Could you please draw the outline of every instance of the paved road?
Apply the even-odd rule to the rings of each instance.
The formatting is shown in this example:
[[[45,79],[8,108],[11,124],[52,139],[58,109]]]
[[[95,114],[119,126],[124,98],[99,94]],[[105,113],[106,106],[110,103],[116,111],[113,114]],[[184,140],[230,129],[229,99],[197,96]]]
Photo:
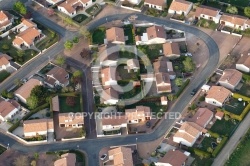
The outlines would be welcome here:
[[[137,137],[137,142],[145,142],[152,141],[160,137],[165,134],[167,130],[171,127],[174,122],[174,119],[167,119],[162,122],[154,132],[150,134],[145,134],[124,136],[93,139],[88,139],[77,141],[63,142],[59,142],[48,144],[29,146],[24,145],[18,142],[14,139],[0,132],[0,143],[6,145],[9,143],[11,148],[25,152],[42,152],[66,149],[70,149],[75,148],[79,145],[79,149],[86,151],[88,155],[88,162],[90,166],[98,166],[98,154],[100,150],[105,146],[110,146],[128,144],[134,144]],[[137,14],[138,16],[138,20],[142,21],[146,20],[149,22],[153,22],[157,24],[161,24],[171,28],[178,29],[192,34],[198,37],[206,43],[208,47],[210,54],[207,64],[196,78],[194,78],[188,88],[184,92],[183,94],[172,108],[170,111],[173,112],[182,112],[186,105],[188,105],[191,99],[190,92],[191,94],[192,89],[202,86],[204,82],[216,68],[219,60],[219,50],[217,45],[212,38],[203,32],[193,27],[188,26],[181,23],[145,16],[141,14]],[[36,69],[38,65],[47,61],[49,56],[53,57],[63,49],[63,44],[65,40],[72,38],[76,34],[67,31],[61,27],[47,19],[35,12],[33,12],[34,18],[44,23],[57,32],[62,36],[62,40],[54,47],[25,66],[7,81],[0,86],[0,90],[6,88],[10,86],[16,78],[21,78],[25,77],[27,73]],[[128,18],[128,15],[116,15],[103,18],[89,25],[89,30],[95,27],[103,24],[108,21],[126,19]],[[91,92],[86,92],[86,97],[92,97]],[[92,106],[88,106],[88,109],[93,109]],[[85,68],[86,73],[89,73],[88,69]],[[90,80],[88,80],[86,84],[90,84]],[[83,82],[84,85],[84,79]]]

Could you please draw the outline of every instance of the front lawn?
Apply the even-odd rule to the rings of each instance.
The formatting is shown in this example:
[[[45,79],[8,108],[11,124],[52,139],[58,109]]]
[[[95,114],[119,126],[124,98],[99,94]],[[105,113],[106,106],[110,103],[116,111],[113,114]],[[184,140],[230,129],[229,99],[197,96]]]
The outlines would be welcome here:
[[[74,17],[72,19],[77,22],[80,23],[87,19],[89,17],[83,14],[79,14]]]
[[[104,40],[106,35],[106,28],[104,27],[100,27],[96,29],[92,32],[92,43],[95,44],[101,44],[99,45],[104,44]]]
[[[150,60],[154,60],[158,58],[159,57],[161,53],[159,52],[163,50],[163,48],[162,44],[154,44],[152,45],[139,45],[137,46],[138,50],[143,52],[143,53],[147,55]]]
[[[210,130],[213,132],[220,134],[220,135],[231,136],[232,133],[233,135],[233,133],[238,126],[238,122],[236,121],[232,122],[234,121],[232,120],[231,119],[227,121],[224,119],[220,120],[216,120],[216,121]]]
[[[81,109],[81,105],[80,98],[79,96],[75,97],[75,104],[74,106],[70,106],[66,103],[67,97],[68,96],[59,96],[59,101],[60,113],[65,113],[74,112],[74,113],[78,112],[82,112]]]
[[[202,18],[198,21],[197,26],[201,26],[202,27],[211,29],[215,30],[217,27],[217,25],[214,21],[208,20]]]
[[[128,37],[128,40],[126,40],[126,45],[134,45],[135,43],[135,38],[133,30],[133,25],[126,25],[123,27],[124,31],[124,35]]]
[[[249,156],[250,154],[250,128],[244,137],[243,137],[241,142],[238,145],[234,151],[231,155],[229,159],[225,164],[225,166],[236,166],[240,165],[245,166],[249,166],[250,164]]]
[[[1,70],[3,71],[0,71],[0,83],[4,81],[9,75],[10,77],[10,73],[5,70]]]
[[[124,69],[128,66],[126,65],[120,65],[117,67],[117,71],[118,75],[120,78],[119,80],[138,80],[139,74],[138,72],[134,72],[134,70],[130,70],[130,72],[129,74],[127,69]]]
[[[240,115],[244,109],[248,104],[247,102],[243,101],[237,101],[239,100],[235,98],[231,98],[224,106],[224,108],[225,110],[237,115]]]

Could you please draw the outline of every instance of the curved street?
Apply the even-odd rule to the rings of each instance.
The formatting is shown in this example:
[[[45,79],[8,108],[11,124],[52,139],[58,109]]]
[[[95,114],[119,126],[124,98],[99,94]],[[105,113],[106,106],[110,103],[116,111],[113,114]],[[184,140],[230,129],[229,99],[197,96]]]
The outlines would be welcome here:
[[[174,119],[166,119],[161,122],[153,133],[113,137],[81,140],[65,142],[56,142],[48,144],[36,145],[24,145],[20,143],[15,139],[4,133],[0,133],[0,143],[6,146],[9,142],[10,148],[17,150],[27,152],[42,152],[76,148],[79,144],[79,149],[85,151],[88,155],[88,164],[91,166],[95,166],[99,165],[99,161],[98,156],[99,152],[103,147],[110,146],[129,144],[136,144],[136,137],[138,142],[145,142],[152,141],[164,135],[174,122]],[[176,29],[190,33],[200,38],[207,46],[209,50],[210,55],[208,59],[206,64],[199,74],[193,79],[188,87],[174,104],[170,111],[173,112],[177,112],[181,113],[183,110],[189,103],[192,97],[190,95],[192,89],[202,86],[207,78],[212,74],[217,67],[219,60],[219,49],[217,45],[213,39],[205,33],[198,29],[197,28],[180,23],[162,19],[158,18],[151,17],[136,13],[138,21],[144,21],[162,25],[172,28]],[[16,78],[22,78],[31,71],[35,71],[37,66],[38,66],[42,63],[48,62],[48,57],[52,57],[58,54],[63,48],[63,44],[65,40],[73,38],[77,33],[67,31],[63,28],[47,19],[45,17],[34,11],[33,14],[34,19],[38,20],[42,23],[47,25],[61,35],[61,39],[58,44],[43,54],[36,58],[30,63],[22,67],[18,72],[13,75],[2,84],[1,83],[0,89],[9,88],[13,83]],[[115,20],[121,20],[126,19],[131,15],[112,15],[114,16],[105,17],[101,19],[96,21],[88,26],[89,29],[92,29],[105,23]],[[83,71],[88,71],[86,66],[82,66]],[[83,89],[87,89],[88,84],[83,84]],[[86,111],[91,112],[92,107],[88,107]]]

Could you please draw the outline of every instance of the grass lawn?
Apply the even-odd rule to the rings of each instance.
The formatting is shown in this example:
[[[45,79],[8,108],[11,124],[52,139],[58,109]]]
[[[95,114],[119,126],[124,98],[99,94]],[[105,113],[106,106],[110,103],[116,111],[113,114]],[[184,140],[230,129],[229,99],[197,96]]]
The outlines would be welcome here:
[[[231,136],[231,135],[238,125],[237,126],[238,122],[232,122],[232,120],[225,121],[227,120],[223,119],[221,120],[216,120],[215,124],[214,124],[210,130],[213,132],[220,134],[220,135]]]
[[[227,102],[224,107],[224,109],[230,112],[235,114],[240,115],[244,109],[248,104],[247,102],[243,101],[237,101],[239,100],[235,98],[231,98],[228,104],[228,102]]]
[[[136,55],[133,53],[129,51],[119,51],[119,58],[123,58],[134,59]]]
[[[134,45],[135,44],[135,40],[133,32],[133,25],[126,25],[123,27],[124,31],[124,35],[128,37],[128,40],[126,40],[126,45]]]
[[[77,22],[80,23],[87,19],[89,17],[83,14],[79,14],[74,17],[72,19]]]
[[[93,15],[98,8],[98,6],[96,4],[92,6],[85,10],[86,12],[87,13]]]
[[[135,35],[137,35],[142,36],[144,32],[145,33],[146,33],[146,29],[149,27],[136,27],[135,31]]]
[[[191,166],[211,166],[213,162],[213,159],[212,158],[206,159],[205,158],[201,159],[200,157],[195,155],[194,157],[195,159],[193,163],[192,162]]]
[[[250,164],[249,156],[250,154],[250,128],[244,137],[243,137],[241,142],[239,143],[237,147],[231,155],[229,159],[225,164],[225,166],[240,166],[238,165],[245,166],[249,166]]]
[[[119,75],[121,78],[121,80],[138,80],[139,73],[138,75],[138,73],[133,71],[132,69],[129,74],[127,69],[124,68],[128,66],[123,65],[119,65],[117,68],[118,77]]]
[[[3,71],[0,71],[0,83],[4,81],[9,75],[10,77],[10,73],[5,70],[1,70]]]
[[[0,156],[5,150],[6,152],[6,148],[2,146],[0,146]]]
[[[163,48],[162,44],[155,44],[151,45],[141,45],[137,46],[138,50],[143,52],[143,53],[147,55],[150,60],[154,60],[160,56],[159,53],[160,55],[160,50],[163,50]]]
[[[99,27],[99,28],[94,30],[92,33],[92,43],[95,44],[104,44],[104,40],[106,35],[106,31],[105,27]]]
[[[65,113],[72,112],[76,113],[77,112],[82,112],[81,109],[80,99],[79,95],[78,97],[75,97],[76,104],[74,105],[76,106],[72,106],[72,107],[68,105],[67,106],[66,99],[68,97],[64,96],[59,96],[59,103],[60,109],[60,113]]]
[[[137,99],[141,99],[142,97],[142,95],[140,93],[141,93],[141,87],[133,87],[133,84],[130,82],[126,82],[122,81],[124,82],[118,82],[118,83],[123,89],[124,93],[120,94],[119,97],[121,99],[130,99],[134,97],[138,95],[138,97],[137,98]],[[140,94],[139,96],[138,94],[139,94]]]
[[[210,143],[215,142],[216,144],[216,139],[212,137],[205,137],[201,143],[201,147],[198,149],[204,150],[202,151],[207,151],[207,150],[210,146],[212,149],[212,144]]]

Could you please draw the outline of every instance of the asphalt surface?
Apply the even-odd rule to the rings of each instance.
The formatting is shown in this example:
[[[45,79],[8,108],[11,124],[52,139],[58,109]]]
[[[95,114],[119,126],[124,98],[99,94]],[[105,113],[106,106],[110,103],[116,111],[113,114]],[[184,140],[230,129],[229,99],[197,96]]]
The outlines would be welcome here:
[[[100,150],[104,147],[108,146],[112,146],[128,144],[133,144],[137,142],[147,142],[155,140],[165,134],[167,130],[171,127],[175,120],[176,119],[172,119],[166,118],[157,128],[153,133],[113,137],[93,139],[89,139],[66,142],[57,142],[48,144],[36,145],[30,146],[21,144],[14,139],[4,133],[0,133],[0,143],[7,146],[8,143],[12,149],[21,151],[26,152],[42,152],[59,150],[68,149],[76,149],[79,145],[79,149],[83,150],[89,155],[87,156],[88,160],[89,166],[95,166],[99,165],[98,155]],[[205,33],[196,28],[180,23],[142,15],[143,14],[137,14],[138,17],[137,20],[150,22],[158,24],[164,25],[168,27],[180,30],[190,33],[198,37],[205,42],[208,47],[210,55],[207,64],[197,76],[197,77],[193,79],[188,87],[179,98],[173,106],[169,112],[177,112],[181,113],[183,110],[189,103],[192,97],[190,95],[192,89],[202,86],[205,81],[213,72],[216,68],[219,61],[219,49],[217,45],[214,40]],[[55,46],[40,56],[35,59],[30,63],[21,68],[15,75],[10,77],[7,81],[0,85],[0,89],[4,89],[9,87],[13,83],[16,78],[22,78],[26,76],[31,71],[36,70],[36,68],[39,64],[47,62],[50,55],[51,59],[54,56],[62,50],[64,41],[72,38],[77,34],[67,31],[61,27],[35,12],[33,14],[33,18],[45,24],[49,27],[53,29],[61,35],[61,39],[59,43]],[[131,15],[115,15],[113,16],[105,17],[89,25],[88,28],[91,29],[107,22],[107,21],[127,19]],[[83,97],[88,98],[93,97],[89,94],[92,93],[90,90],[84,92]],[[82,87],[88,87],[92,80],[84,81],[83,79]],[[83,67],[84,73],[88,75],[89,72],[88,69]],[[87,111],[92,111],[93,107],[91,106],[87,106]],[[92,78],[86,76],[85,78]],[[91,128],[89,132],[91,132]]]

